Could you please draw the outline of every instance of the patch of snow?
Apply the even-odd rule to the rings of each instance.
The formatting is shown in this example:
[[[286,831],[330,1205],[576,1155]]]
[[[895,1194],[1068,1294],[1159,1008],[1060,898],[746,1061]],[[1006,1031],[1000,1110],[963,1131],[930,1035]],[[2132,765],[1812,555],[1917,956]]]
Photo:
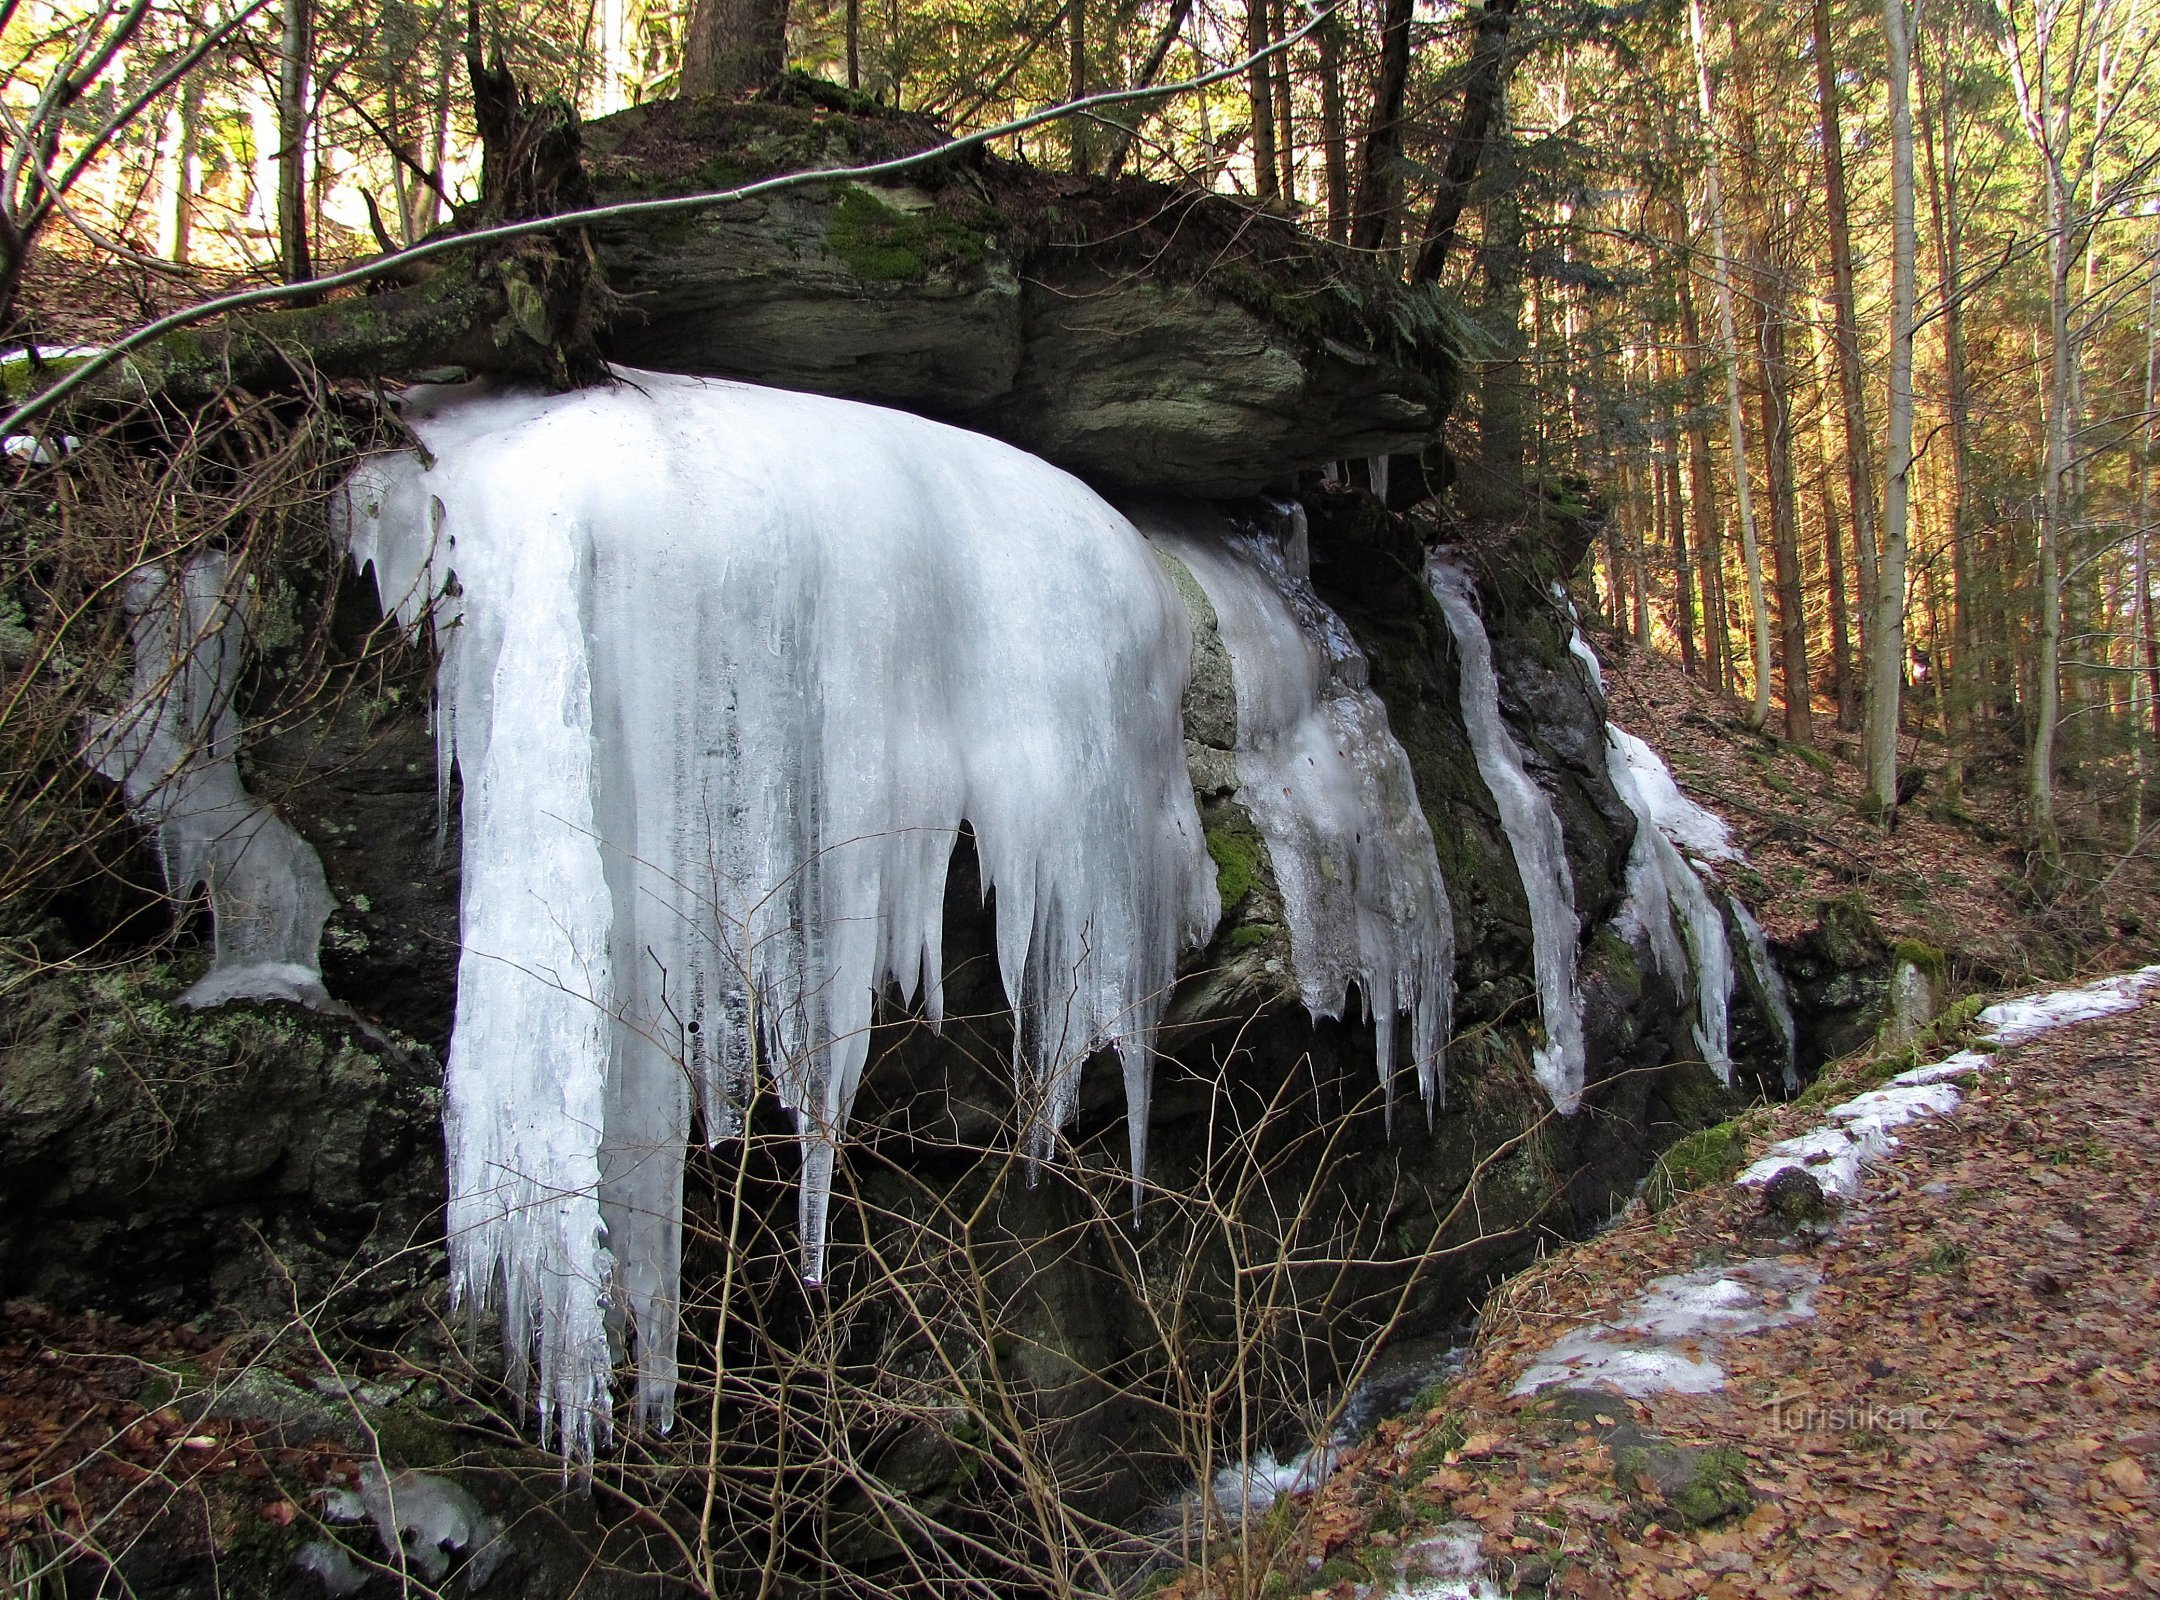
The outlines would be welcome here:
[[[1368,686],[1368,665],[1341,619],[1316,596],[1305,574],[1305,525],[1302,508],[1289,508],[1276,532],[1241,532],[1211,513],[1138,512],[1141,531],[1188,570],[1207,597],[1232,666],[1237,709],[1236,800],[1251,815],[1265,842],[1282,895],[1302,998],[1313,1017],[1341,1018],[1355,984],[1374,1027],[1377,1067],[1383,1090],[1393,1086],[1398,1013],[1410,1019],[1410,1047],[1429,1118],[1443,1088],[1443,1055],[1450,1029],[1455,942],[1452,909],[1408,759],[1390,728],[1385,707]]]
[[[1646,1285],[1642,1294],[1615,1320],[1573,1329],[1549,1346],[1525,1372],[1511,1392],[1524,1396],[1555,1385],[1604,1388],[1636,1398],[1659,1392],[1710,1393],[1723,1387],[1727,1377],[1716,1356],[1721,1341],[1813,1317],[1812,1291],[1820,1280],[1819,1271],[1802,1263],[1763,1258],[1661,1277]]]
[[[56,449],[48,436],[8,435],[0,439],[0,450],[10,457],[35,465],[49,465],[80,448],[80,439],[72,435],[59,435]]]
[[[1550,799],[1527,773],[1520,748],[1502,720],[1490,642],[1476,607],[1474,582],[1464,569],[1436,556],[1428,566],[1428,579],[1454,640],[1460,665],[1462,713],[1478,768],[1498,808],[1529,906],[1533,937],[1533,959],[1545,1037],[1533,1050],[1534,1073],[1557,1110],[1570,1115],[1581,1106],[1586,1054],[1577,961],[1581,929],[1560,821]]]
[[[960,828],[972,826],[985,894],[995,890],[997,965],[1016,1018],[1015,1077],[1029,1159],[1047,1158],[1077,1104],[1081,1064],[1103,1046],[1123,1057],[1135,1156],[1143,1161],[1149,1060],[1180,952],[1212,934],[1220,909],[1184,760],[1179,715],[1191,638],[1172,583],[1132,524],[1076,479],[1005,444],[892,410],[729,382],[622,370],[618,384],[553,396],[475,385],[408,390],[403,414],[434,460],[399,452],[363,463],[333,509],[357,567],[372,568],[385,607],[437,639],[440,782],[464,775],[461,960],[446,1090],[453,1293],[485,1303],[500,1295],[513,1384],[538,1347],[542,1428],[582,1458],[609,1429],[610,1334],[635,1334],[638,1416],[663,1430],[673,1418],[683,1157],[694,1083],[716,1136],[736,1132],[762,1073],[796,1123],[802,1154],[800,1209],[804,1277],[821,1279],[833,1164],[866,1059],[874,997],[889,983],[941,1021],[943,891]]]
[[[1978,1027],[1988,1033],[1998,1048],[2015,1045],[2058,1027],[2126,1012],[2141,1004],[2148,989],[2160,984],[2160,964],[2076,988],[2010,1000],[1986,1007],[1976,1019]]]
[[[1399,1554],[1397,1582],[1387,1591],[1392,1600],[1500,1600],[1504,1593],[1488,1576],[1481,1530],[1473,1523],[1460,1521],[1444,1524],[1430,1534],[1403,1547]]]
[[[178,898],[206,889],[213,914],[214,952],[211,968],[178,1002],[195,1009],[242,998],[286,1000],[324,1010],[334,1008],[320,975],[319,946],[323,924],[335,906],[317,853],[280,816],[246,791],[237,764],[243,728],[233,702],[244,661],[245,627],[226,554],[214,551],[197,554],[175,576],[160,562],[136,570],[122,589],[133,661],[132,700],[114,716],[93,719],[82,756],[99,774],[118,782],[134,817],[155,832],[166,888]]]
[[[1992,1056],[1969,1050],[1961,1050],[1940,1062],[1908,1069],[1895,1075],[1889,1082],[1896,1085],[1923,1085],[1948,1081],[1977,1074],[1991,1064]]]

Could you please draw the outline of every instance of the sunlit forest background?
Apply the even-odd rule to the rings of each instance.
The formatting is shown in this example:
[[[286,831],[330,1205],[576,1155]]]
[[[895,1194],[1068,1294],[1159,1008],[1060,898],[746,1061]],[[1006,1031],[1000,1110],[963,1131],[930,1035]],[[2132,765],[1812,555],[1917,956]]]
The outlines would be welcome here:
[[[735,90],[685,49],[701,25],[772,28],[785,68],[965,133],[1095,92],[1220,75],[1209,85],[999,138],[999,153],[1047,169],[1131,175],[1238,196],[1455,295],[1470,313],[1469,390],[1451,425],[1461,508],[1499,520],[1562,502],[1605,509],[1590,591],[1607,624],[1737,695],[1781,738],[1863,764],[1884,806],[1924,767],[1930,802],[1956,808],[1972,783],[2013,786],[2043,860],[2060,853],[2059,806],[2075,804],[2084,831],[2134,850],[2150,829],[2160,701],[2151,576],[2160,357],[2160,127],[2153,0],[1888,0],[1882,4],[1692,0],[1601,6],[1566,0],[1353,0],[1321,13],[1281,0],[796,0],[704,0],[704,10],[611,0],[485,4],[312,0],[5,0],[6,150],[0,185],[0,333],[62,342],[70,306],[123,322],[239,282],[293,277],[408,244],[450,224],[479,181],[466,41],[499,53],[524,88],[595,118],[688,91]]]

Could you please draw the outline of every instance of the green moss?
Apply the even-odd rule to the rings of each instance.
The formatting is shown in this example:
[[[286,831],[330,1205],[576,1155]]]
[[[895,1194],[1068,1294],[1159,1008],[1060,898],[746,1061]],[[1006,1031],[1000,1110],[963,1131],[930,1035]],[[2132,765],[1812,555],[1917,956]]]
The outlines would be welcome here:
[[[1700,1130],[1685,1137],[1660,1156],[1644,1193],[1651,1210],[1662,1210],[1681,1196],[1731,1179],[1745,1163],[1746,1143],[1740,1123],[1735,1119]]]
[[[1941,949],[1917,940],[1908,938],[1898,940],[1893,949],[1893,962],[1909,964],[1919,971],[1932,985],[1939,987],[1947,978],[1947,957]]]
[[[1266,943],[1277,931],[1277,925],[1270,923],[1253,923],[1240,926],[1231,933],[1227,947],[1234,952],[1240,952],[1258,947]]]
[[[1224,915],[1228,916],[1241,905],[1259,881],[1259,843],[1258,837],[1218,826],[1208,828],[1205,835],[1208,851],[1217,868],[1217,885]]]
[[[442,1423],[408,1404],[397,1404],[369,1417],[384,1458],[395,1467],[436,1468],[451,1464],[460,1454],[458,1442],[452,1431]]]
[[[1688,1482],[1668,1496],[1668,1502],[1686,1524],[1701,1527],[1751,1509],[1755,1501],[1746,1481],[1746,1460],[1739,1450],[1729,1446],[1704,1450],[1693,1458],[1694,1473]]]
[[[984,257],[988,245],[981,226],[931,210],[909,211],[890,205],[867,188],[853,185],[843,190],[834,205],[825,244],[863,282],[920,283],[934,267],[978,264]]]

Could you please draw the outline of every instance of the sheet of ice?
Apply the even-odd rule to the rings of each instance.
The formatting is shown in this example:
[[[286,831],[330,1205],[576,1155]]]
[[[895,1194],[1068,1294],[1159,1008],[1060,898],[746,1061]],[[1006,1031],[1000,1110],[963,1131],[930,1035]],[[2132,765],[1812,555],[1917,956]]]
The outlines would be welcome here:
[[[1900,1085],[1921,1085],[1949,1081],[1974,1075],[1991,1064],[1992,1056],[1969,1050],[1961,1050],[1940,1062],[1908,1069],[1895,1075],[1889,1082]]]
[[[624,371],[617,385],[550,397],[478,385],[410,391],[405,418],[430,453],[378,456],[354,474],[336,510],[353,558],[407,625],[431,624],[438,644],[441,765],[464,773],[463,949],[446,1093],[453,1292],[480,1303],[501,1292],[513,1379],[538,1342],[543,1420],[579,1456],[608,1428],[609,1332],[635,1335],[640,1418],[665,1428],[673,1398],[683,1150],[693,1083],[716,1136],[736,1130],[758,1073],[768,1077],[800,1133],[803,1272],[820,1278],[832,1164],[865,1061],[874,995],[888,983],[941,1019],[941,922],[947,867],[962,823],[972,824],[985,892],[996,891],[998,966],[1017,1020],[1014,1069],[1029,1157],[1049,1155],[1092,1051],[1113,1046],[1126,1067],[1134,1163],[1144,1162],[1148,1060],[1181,949],[1210,935],[1220,911],[1183,758],[1179,715],[1190,633],[1170,582],[1133,526],[1077,480],[1004,444],[890,410],[724,382]]]
[[[244,612],[226,554],[212,550],[194,556],[175,578],[164,564],[145,565],[126,580],[121,602],[131,620],[132,700],[119,714],[93,720],[83,757],[100,774],[119,783],[134,817],[155,832],[166,888],[178,898],[207,891],[214,923],[214,955],[209,971],[179,998],[184,1007],[205,1007],[241,998],[286,1000],[326,1010],[333,1005],[321,982],[318,951],[322,928],[334,905],[317,853],[273,811],[245,791],[237,761],[243,727],[233,703],[245,653]]]
[[[2079,987],[2001,1002],[1982,1011],[1976,1021],[1999,1048],[2014,1045],[2060,1026],[2122,1013],[2139,1005],[2148,991],[2160,983],[2160,964]]]
[[[1638,822],[1628,864],[1627,895],[1621,921],[1631,917],[1644,929],[1659,969],[1679,982],[1691,975],[1697,1013],[1691,1030],[1704,1060],[1728,1086],[1732,1078],[1729,1036],[1730,1001],[1734,980],[1731,951],[1724,919],[1697,872],[1660,827],[1657,812],[1642,790],[1636,763],[1628,758],[1624,741],[1633,738],[1613,724],[1606,723],[1608,772],[1617,793]],[[1686,940],[1684,958],[1672,931],[1676,918]]]
[[[1759,922],[1736,895],[1727,895],[1727,900],[1742,936],[1742,944],[1769,1012],[1769,1020],[1782,1043],[1785,1057],[1783,1080],[1787,1093],[1797,1092],[1799,1085],[1797,1062],[1797,1027],[1786,982],[1770,950]]]
[[[340,1600],[360,1593],[371,1579],[372,1573],[357,1562],[349,1551],[332,1540],[317,1538],[301,1546],[292,1557],[292,1566],[316,1580],[324,1592]]]
[[[1532,1053],[1536,1076],[1558,1110],[1570,1115],[1580,1106],[1585,1068],[1582,999],[1576,974],[1580,925],[1560,821],[1550,800],[1526,772],[1519,747],[1502,720],[1489,640],[1476,607],[1474,584],[1465,570],[1436,556],[1428,567],[1428,578],[1454,639],[1461,668],[1462,713],[1479,771],[1496,802],[1531,912],[1534,966],[1545,1036]]]
[[[1639,737],[1611,723],[1607,731],[1632,773],[1638,789],[1661,830],[1674,845],[1704,862],[1745,861],[1746,857],[1733,842],[1726,822],[1684,795],[1660,755]]]
[[[1812,1293],[1821,1280],[1819,1270],[1804,1263],[1767,1257],[1655,1278],[1626,1311],[1612,1321],[1573,1329],[1544,1351],[1518,1381],[1512,1393],[1523,1396],[1551,1386],[1606,1388],[1638,1398],[1655,1392],[1708,1393],[1723,1387],[1726,1375],[1716,1356],[1721,1342],[1814,1316]]]
[[[1459,1521],[1444,1524],[1433,1532],[1402,1547],[1397,1556],[1397,1580],[1387,1592],[1391,1600],[1501,1600],[1504,1593],[1488,1575],[1481,1529],[1473,1523]]]
[[[1392,1089],[1398,1014],[1409,1019],[1409,1044],[1429,1118],[1443,1087],[1443,1056],[1450,1028],[1454,958],[1453,917],[1430,829],[1406,755],[1390,729],[1384,705],[1368,686],[1368,664],[1341,619],[1314,594],[1306,571],[1304,510],[1297,506],[1272,529],[1241,529],[1208,512],[1137,512],[1142,532],[1186,567],[1207,597],[1232,668],[1237,706],[1236,801],[1251,815],[1265,841],[1283,899],[1302,999],[1314,1017],[1342,1017],[1354,983],[1374,1026],[1377,1066],[1383,1089]]]
[[[402,1560],[422,1582],[436,1586],[448,1575],[453,1559],[463,1555],[465,1587],[474,1592],[486,1585],[509,1552],[501,1528],[470,1493],[452,1479],[411,1471],[388,1474],[371,1462],[359,1470],[359,1495],[392,1563]]]

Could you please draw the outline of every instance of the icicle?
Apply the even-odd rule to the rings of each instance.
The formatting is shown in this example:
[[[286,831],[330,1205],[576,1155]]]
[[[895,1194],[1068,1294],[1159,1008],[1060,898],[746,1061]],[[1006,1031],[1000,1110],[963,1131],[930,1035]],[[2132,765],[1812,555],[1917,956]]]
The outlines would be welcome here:
[[[1770,1020],[1784,1047],[1785,1059],[1783,1082],[1788,1093],[1796,1092],[1799,1086],[1797,1066],[1797,1031],[1787,986],[1768,947],[1762,928],[1745,904],[1735,895],[1728,894],[1727,900],[1742,934],[1749,961],[1770,1014]]]
[[[184,1007],[205,1007],[243,998],[288,1000],[326,1011],[334,1006],[322,984],[319,963],[320,930],[335,905],[315,851],[269,808],[246,793],[237,767],[242,725],[232,702],[243,663],[245,627],[229,595],[229,559],[215,550],[189,559],[175,581],[163,563],[133,573],[123,592],[133,658],[133,701],[118,715],[93,721],[83,758],[101,774],[118,782],[137,820],[155,830],[166,886],[177,897],[207,889],[213,914],[215,949],[210,970],[179,998]]]
[[[1427,575],[1455,642],[1461,666],[1463,716],[1479,770],[1494,798],[1517,865],[1531,914],[1534,964],[1545,1037],[1533,1053],[1535,1074],[1558,1110],[1569,1115],[1580,1107],[1586,1058],[1581,998],[1576,970],[1580,925],[1560,822],[1550,800],[1526,772],[1520,750],[1500,717],[1497,681],[1488,638],[1476,608],[1472,580],[1462,569],[1435,557]]]
[[[622,371],[619,385],[551,397],[479,387],[411,391],[405,416],[433,458],[380,456],[353,475],[339,508],[353,557],[406,624],[434,626],[442,755],[465,774],[463,951],[448,1095],[454,1284],[481,1300],[500,1284],[513,1372],[538,1338],[543,1404],[569,1453],[584,1454],[608,1427],[609,1326],[635,1337],[640,1418],[664,1428],[673,1402],[683,1147],[693,1085],[715,1136],[737,1130],[758,1073],[769,1079],[801,1135],[803,1275],[819,1280],[834,1156],[865,1063],[874,996],[888,982],[941,1018],[941,922],[948,863],[961,825],[973,826],[986,894],[995,889],[999,969],[1015,1014],[1023,1150],[1045,1156],[1076,1104],[1081,1063],[1113,1045],[1125,1068],[1136,1162],[1144,1160],[1148,1060],[1181,949],[1205,941],[1220,913],[1183,759],[1179,717],[1190,635],[1170,583],[1131,524],[1071,477],[1000,443],[888,410],[716,381]]]
[[[1616,746],[1660,831],[1677,847],[1705,862],[1745,861],[1745,856],[1732,841],[1729,826],[1721,819],[1681,793],[1668,767],[1654,749],[1633,734],[1608,722],[1608,737]]]
[[[1307,531],[1302,507],[1286,507],[1274,533],[1241,532],[1209,513],[1142,513],[1143,531],[1187,568],[1207,596],[1232,665],[1237,705],[1237,799],[1261,831],[1281,890],[1302,997],[1313,1017],[1340,1018],[1355,982],[1374,1025],[1377,1066],[1384,1091],[1392,1086],[1397,1015],[1409,1016],[1411,1049],[1429,1118],[1443,1088],[1443,1055],[1451,1024],[1454,936],[1452,910],[1407,757],[1390,729],[1384,705],[1368,686],[1368,665],[1341,619],[1315,595],[1307,577]]]
[[[1608,771],[1617,793],[1637,819],[1637,830],[1628,865],[1628,903],[1644,921],[1655,962],[1668,977],[1684,982],[1691,968],[1697,1019],[1692,1030],[1703,1060],[1730,1086],[1729,1006],[1734,975],[1724,921],[1698,873],[1660,828],[1656,812],[1642,792],[1626,746],[1633,737],[1611,723],[1606,724]],[[1688,953],[1684,965],[1671,932],[1675,918],[1683,931]]]

